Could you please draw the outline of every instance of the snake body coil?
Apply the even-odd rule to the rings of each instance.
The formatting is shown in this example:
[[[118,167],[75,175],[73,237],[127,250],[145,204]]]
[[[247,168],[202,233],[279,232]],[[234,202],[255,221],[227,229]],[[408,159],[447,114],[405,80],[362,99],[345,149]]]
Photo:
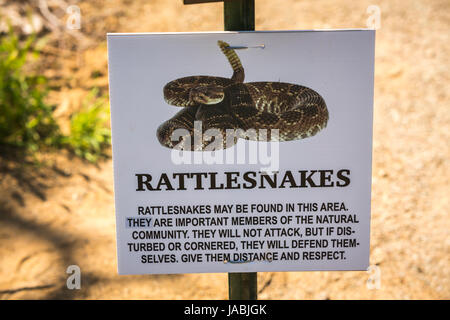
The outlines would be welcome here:
[[[207,76],[191,76],[177,79],[166,84],[163,90],[165,100],[168,104],[183,107],[176,115],[159,126],[157,130],[157,136],[160,143],[169,148],[176,148],[182,139],[189,138],[192,144],[183,150],[207,150],[209,144],[215,140],[208,136],[208,129],[214,129],[222,135],[222,141],[219,146],[215,145],[215,149],[230,147],[239,138],[254,140],[261,140],[260,129],[267,129],[268,135],[267,140],[287,141],[307,138],[314,135],[326,127],[329,116],[325,101],[318,93],[309,88],[294,84],[278,82],[257,82],[243,83],[245,75],[239,58],[234,50],[229,48],[227,43],[219,41],[219,46],[233,68],[233,74],[231,78]],[[200,145],[193,145],[195,133],[200,133],[204,138]],[[240,133],[230,140],[226,133],[228,128]],[[172,141],[175,129],[183,129],[184,136],[179,136]],[[201,121],[201,133],[194,125],[194,121]],[[269,134],[274,129],[278,129],[278,135]],[[257,135],[249,134],[253,128]]]

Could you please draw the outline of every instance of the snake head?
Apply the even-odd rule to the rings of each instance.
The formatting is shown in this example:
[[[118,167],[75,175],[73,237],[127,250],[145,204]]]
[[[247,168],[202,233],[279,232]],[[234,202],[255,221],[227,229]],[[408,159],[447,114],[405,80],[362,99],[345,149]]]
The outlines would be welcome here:
[[[224,92],[222,87],[216,86],[201,86],[197,87],[191,88],[189,97],[190,101],[206,105],[212,105],[220,103],[224,98]]]

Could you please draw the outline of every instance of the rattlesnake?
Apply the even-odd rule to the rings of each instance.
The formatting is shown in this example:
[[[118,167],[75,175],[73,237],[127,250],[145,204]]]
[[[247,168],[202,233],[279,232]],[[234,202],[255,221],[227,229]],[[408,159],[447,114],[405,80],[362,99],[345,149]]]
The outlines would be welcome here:
[[[329,116],[325,101],[318,93],[309,88],[294,84],[278,82],[254,82],[244,83],[245,73],[239,58],[236,53],[226,42],[218,41],[218,45],[230,63],[234,73],[231,78],[208,76],[190,76],[173,80],[165,85],[163,91],[165,100],[168,104],[183,107],[176,115],[159,126],[157,130],[157,136],[161,145],[171,148],[177,148],[181,145],[183,150],[208,150],[208,145],[218,137],[212,138],[208,133],[208,129],[215,128],[223,138],[215,144],[215,149],[230,147],[239,138],[254,140],[260,140],[264,139],[259,129],[267,129],[269,141],[286,141],[306,138],[314,135],[322,129],[326,127]],[[194,138],[197,133],[203,134],[203,140],[194,144]],[[230,139],[226,134],[226,129],[234,129],[235,135]],[[183,129],[174,139],[172,135],[176,129]],[[279,135],[270,134],[271,129],[279,129]],[[194,126],[194,121],[201,121],[201,128]],[[256,135],[248,134],[252,129],[256,129]],[[244,130],[248,135],[243,134]]]

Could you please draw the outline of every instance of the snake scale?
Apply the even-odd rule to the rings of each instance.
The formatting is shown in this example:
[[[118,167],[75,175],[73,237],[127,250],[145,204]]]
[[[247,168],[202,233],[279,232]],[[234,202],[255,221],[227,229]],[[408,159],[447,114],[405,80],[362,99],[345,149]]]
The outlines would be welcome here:
[[[296,84],[277,82],[254,82],[244,83],[245,74],[244,69],[237,54],[226,42],[218,41],[219,46],[233,69],[233,74],[231,78],[208,76],[190,76],[177,79],[165,84],[163,91],[165,101],[171,105],[183,107],[176,115],[159,126],[157,130],[157,137],[161,145],[170,148],[177,148],[184,141],[189,141],[184,145],[183,150],[208,150],[208,146],[215,140],[217,136],[208,136],[209,129],[215,129],[223,138],[215,145],[215,149],[227,148],[234,144],[240,138],[252,140],[283,141],[302,139],[313,136],[326,127],[329,115],[325,101],[318,93],[309,88]],[[204,136],[200,143],[194,144],[194,136],[199,133]],[[227,129],[232,129],[235,134],[231,139],[226,135]],[[174,138],[173,134],[176,129],[183,129],[181,134]],[[267,129],[268,135],[263,137],[259,133],[262,129]],[[201,121],[200,129],[194,125],[196,121]],[[253,129],[257,132],[255,136],[247,133]],[[272,129],[278,129],[278,135],[271,134]]]

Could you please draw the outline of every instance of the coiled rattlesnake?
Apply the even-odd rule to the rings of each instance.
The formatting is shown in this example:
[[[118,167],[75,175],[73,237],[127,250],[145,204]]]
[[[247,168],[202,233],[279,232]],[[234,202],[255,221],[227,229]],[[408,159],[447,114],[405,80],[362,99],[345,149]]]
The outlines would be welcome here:
[[[309,88],[295,84],[276,82],[257,82],[243,83],[245,74],[239,58],[234,50],[230,48],[228,44],[222,41],[218,41],[218,45],[227,58],[233,69],[233,74],[231,78],[208,76],[190,76],[177,79],[166,84],[163,89],[165,102],[175,106],[184,107],[176,115],[159,126],[157,130],[157,136],[160,143],[169,148],[181,148],[185,150],[209,150],[214,143],[214,150],[229,147],[235,143],[238,138],[254,140],[283,141],[302,139],[312,136],[327,126],[329,115],[325,101],[318,93]],[[194,139],[196,134],[204,138],[199,142]],[[267,129],[268,136],[263,135],[261,129]],[[201,127],[195,125],[195,121],[201,121]],[[234,135],[227,135],[227,128],[229,133],[234,131]],[[278,135],[274,133],[273,129],[278,129]],[[183,129],[174,135],[176,129]]]

